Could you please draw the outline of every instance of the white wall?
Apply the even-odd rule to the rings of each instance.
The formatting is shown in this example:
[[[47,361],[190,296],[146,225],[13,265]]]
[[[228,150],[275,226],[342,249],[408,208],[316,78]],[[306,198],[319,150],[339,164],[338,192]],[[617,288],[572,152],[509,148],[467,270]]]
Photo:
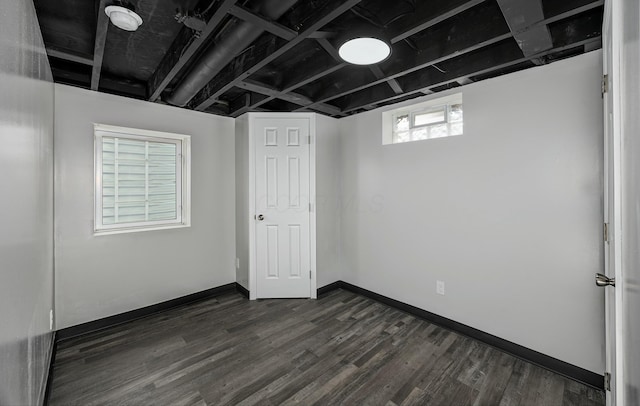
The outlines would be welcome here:
[[[342,279],[343,275],[341,224],[341,178],[340,121],[326,116],[316,115],[316,219],[317,227],[316,234],[317,264],[317,286],[322,287]]]
[[[230,119],[56,84],[55,146],[56,307],[58,318],[56,327],[60,329],[193,293],[235,281],[235,249],[234,120]],[[93,236],[93,202],[94,184],[93,123],[98,123],[191,135],[192,160],[191,175],[191,227],[186,228],[100,236]]]
[[[602,269],[602,102],[600,94],[601,52],[592,53],[463,87],[465,136],[385,146],[381,142],[381,110],[376,110],[341,120],[343,181],[343,232],[346,281],[449,318],[595,372],[603,372],[603,292],[593,284],[594,274]],[[436,280],[446,281],[446,296],[435,295]]]
[[[245,289],[249,290],[249,259],[250,255],[249,242],[249,232],[251,217],[249,206],[249,199],[251,195],[249,188],[249,144],[248,121],[248,115],[244,115],[236,119],[235,128],[235,141],[236,195],[236,255],[238,262],[238,266],[236,270],[236,282],[243,286]]]
[[[0,171],[3,175],[0,179],[0,239],[0,405],[16,405],[41,404],[51,351],[52,334],[49,325],[49,313],[53,306],[53,106],[54,92],[51,73],[32,1],[16,0],[3,0],[0,9],[0,141]]]

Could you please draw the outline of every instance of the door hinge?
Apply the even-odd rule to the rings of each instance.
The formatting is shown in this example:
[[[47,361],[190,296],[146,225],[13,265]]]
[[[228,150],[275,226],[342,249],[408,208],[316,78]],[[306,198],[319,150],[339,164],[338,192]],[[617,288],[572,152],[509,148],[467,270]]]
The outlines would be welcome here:
[[[308,143],[310,146],[312,142],[312,138],[310,134],[308,137],[307,135],[308,139]]]
[[[611,391],[611,374],[607,372],[605,372],[604,375],[604,387],[605,391]]]
[[[609,227],[608,223],[604,223],[603,230],[603,234],[604,242],[609,242]]]
[[[312,272],[310,269],[309,274],[310,281],[312,278]]]
[[[603,75],[601,86],[601,90],[603,97],[604,95],[604,94],[608,92],[609,86],[609,79],[608,75]]]

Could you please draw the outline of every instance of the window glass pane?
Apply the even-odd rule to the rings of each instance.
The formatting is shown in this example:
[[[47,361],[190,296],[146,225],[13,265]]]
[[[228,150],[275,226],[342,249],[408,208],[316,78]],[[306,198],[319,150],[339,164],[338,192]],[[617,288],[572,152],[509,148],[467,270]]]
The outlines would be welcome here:
[[[462,135],[463,133],[463,123],[461,122],[457,123],[452,123],[451,126],[451,134],[449,135]]]
[[[405,131],[409,130],[409,115],[407,114],[408,115],[403,115],[395,117],[394,128],[394,132],[401,131]]]
[[[430,134],[429,138],[434,139],[432,138],[437,138],[446,137],[449,135],[448,132],[448,125],[446,124],[439,124],[441,125],[437,125],[430,127]]]
[[[164,143],[112,137],[102,137],[103,160],[102,175],[102,202],[103,206],[102,219],[104,225],[137,222],[177,219],[176,145],[172,143]]]
[[[463,111],[462,104],[460,104],[450,105],[449,122],[462,122],[463,120]]]
[[[422,140],[428,139],[428,129],[426,128],[418,128],[420,129],[416,129],[412,130],[412,137],[411,137],[413,141]]]
[[[437,123],[441,123],[446,121],[446,107],[442,107],[437,110],[426,112],[418,113],[414,114],[413,119],[413,126],[423,126]]]
[[[410,133],[407,131],[403,132],[394,133],[394,138],[393,142],[396,143],[402,143],[411,141]]]

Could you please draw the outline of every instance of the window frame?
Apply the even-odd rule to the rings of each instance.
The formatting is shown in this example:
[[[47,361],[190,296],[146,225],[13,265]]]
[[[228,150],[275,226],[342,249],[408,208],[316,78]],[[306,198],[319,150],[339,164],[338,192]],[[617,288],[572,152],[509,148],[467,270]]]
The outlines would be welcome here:
[[[451,106],[459,104],[463,105],[463,92],[456,92],[433,98],[414,104],[403,103],[402,107],[388,110],[382,112],[382,145],[392,145],[405,144],[413,142],[424,141],[446,138],[456,137],[463,134],[450,135],[451,126],[459,122],[450,122]],[[447,136],[434,137],[430,137],[423,139],[411,139],[408,141],[396,142],[397,133],[408,133],[411,138],[412,131],[416,130],[425,129],[429,135],[433,126],[446,125],[449,133]],[[444,109],[445,115],[445,121],[422,125],[415,125],[415,116],[422,114],[436,111]],[[408,116],[408,127],[406,130],[396,131],[395,123],[397,122],[397,117]]]
[[[436,105],[413,110],[409,112],[410,121],[409,122],[409,130],[419,128],[424,128],[436,125],[445,124],[449,122],[450,104],[439,104],[441,105]],[[421,115],[430,113],[439,111],[444,111],[444,119],[441,121],[420,125],[415,124],[415,117]],[[393,116],[396,117],[403,114],[397,114]]]
[[[190,227],[190,144],[190,136],[186,135],[114,126],[94,123],[94,232],[95,236],[144,231]],[[103,224],[103,141],[104,137],[127,139],[137,141],[145,141],[176,144],[176,219],[132,222],[111,224]]]

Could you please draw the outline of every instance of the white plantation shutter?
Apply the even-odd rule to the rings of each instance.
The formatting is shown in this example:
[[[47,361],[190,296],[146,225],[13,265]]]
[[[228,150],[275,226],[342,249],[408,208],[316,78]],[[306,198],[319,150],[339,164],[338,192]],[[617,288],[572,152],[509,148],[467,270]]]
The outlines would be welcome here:
[[[96,131],[97,157],[96,166],[99,183],[96,190],[96,229],[114,229],[126,227],[143,227],[147,225],[182,223],[183,141],[179,139],[162,138],[101,131]]]

